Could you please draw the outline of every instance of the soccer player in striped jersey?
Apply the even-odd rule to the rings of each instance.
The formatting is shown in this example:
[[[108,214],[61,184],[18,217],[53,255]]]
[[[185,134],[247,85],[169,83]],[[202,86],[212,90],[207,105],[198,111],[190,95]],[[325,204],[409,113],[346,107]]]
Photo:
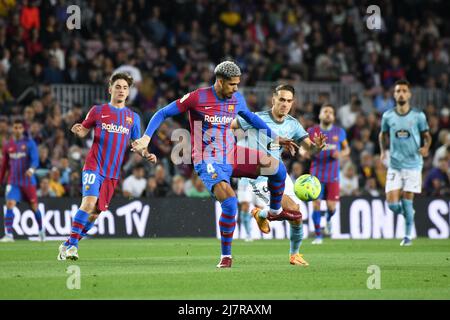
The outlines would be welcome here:
[[[246,177],[255,178],[261,175],[267,176],[270,193],[270,209],[268,216],[275,220],[294,220],[299,218],[299,214],[292,213],[282,210],[281,201],[283,195],[286,170],[284,164],[264,152],[236,146],[235,137],[230,127],[231,122],[238,114],[250,124],[257,129],[265,130],[265,134],[275,139],[271,145],[297,145],[291,140],[276,136],[268,126],[259,117],[248,110],[244,97],[237,91],[240,80],[241,72],[238,66],[230,61],[224,61],[215,68],[216,81],[213,86],[198,89],[171,103],[157,112],[152,118],[143,137],[132,144],[134,151],[139,152],[146,150],[153,134],[162,122],[168,117],[174,116],[185,112],[189,113],[191,132],[192,158],[194,163],[194,168],[210,193],[221,203],[222,213],[219,222],[219,226],[221,234],[221,257],[217,268],[229,268],[232,264],[231,245],[236,223],[236,216],[238,208],[238,201],[234,191],[230,184],[231,177]]]
[[[36,144],[33,139],[24,136],[24,125],[22,120],[15,120],[13,123],[11,139],[4,144],[3,149],[3,155],[0,173],[0,183],[3,183],[6,174],[8,171],[8,179],[5,196],[6,200],[5,229],[5,235],[0,241],[3,242],[10,242],[14,241],[13,234],[13,225],[14,215],[13,210],[18,202],[22,201],[22,199],[26,200],[34,213],[38,226],[39,239],[44,242],[45,233],[42,222],[42,215],[38,208],[38,202],[36,186],[37,182],[34,173],[39,164],[38,151]]]
[[[405,235],[400,244],[402,246],[408,246],[412,245],[412,230],[414,223],[414,219],[415,211],[413,207],[414,193],[420,194],[422,186],[422,178],[423,158],[428,156],[432,140],[425,114],[421,111],[410,106],[411,93],[410,88],[410,83],[403,79],[396,82],[394,88],[394,98],[396,102],[396,107],[383,113],[381,125],[381,131],[379,135],[379,141],[381,152],[381,159],[385,161],[387,154],[387,140],[389,140],[390,159],[385,189],[388,205],[392,212],[396,214],[402,214],[405,218]]]
[[[123,159],[130,139],[134,140],[140,137],[140,116],[124,105],[134,80],[127,73],[116,73],[111,76],[109,83],[110,102],[92,107],[83,122],[74,125],[71,130],[74,134],[81,138],[86,137],[90,130],[94,127],[94,141],[86,159],[82,174],[82,200],[81,205],[74,218],[70,236],[59,248],[58,260],[64,260],[69,259],[78,260],[78,242],[91,229],[100,213],[107,210],[115,189],[118,183]]]
[[[326,217],[326,226],[325,230],[329,235],[331,232],[331,219],[334,214],[336,209],[336,205],[339,200],[340,192],[339,180],[340,166],[340,158],[350,155],[350,149],[346,137],[346,133],[344,129],[339,127],[334,124],[335,120],[335,109],[333,105],[329,104],[324,104],[320,110],[319,117],[320,123],[308,129],[308,134],[312,137],[321,132],[327,137],[327,146],[319,153],[312,158],[310,170],[310,174],[316,176],[322,184],[322,190],[318,199],[313,202],[313,214],[312,216],[314,224],[316,236],[312,243],[315,244],[322,244],[323,240],[320,224],[321,220],[321,214],[320,207],[322,199],[326,199],[327,208]]]
[[[292,139],[300,145],[303,151],[313,155],[325,148],[325,143],[326,137],[319,132],[312,140],[299,122],[293,117],[288,115],[294,103],[295,93],[295,89],[291,85],[283,84],[276,87],[273,92],[272,99],[272,109],[255,113],[278,135],[287,138]],[[308,266],[309,264],[300,253],[300,249],[303,238],[303,224],[299,206],[300,202],[294,192],[294,185],[290,176],[286,174],[285,185],[285,190],[282,200],[282,209],[291,211],[298,212],[300,216],[298,220],[290,221],[290,248],[289,261],[291,265],[304,266]],[[246,178],[240,179],[245,181],[252,187],[251,189],[258,199],[260,204],[262,201],[262,208],[255,207],[251,212],[256,221],[261,231],[266,234],[270,232],[270,225],[266,207],[268,202],[267,189],[267,177],[259,177],[255,180]],[[238,116],[232,123],[231,127],[234,129],[242,129],[248,131],[246,138],[239,141],[237,145],[248,145],[251,149],[257,143],[260,148],[265,150],[273,156],[281,161],[281,150],[267,150],[267,142],[264,136],[255,135],[254,131],[248,123],[242,117]],[[290,154],[295,155],[296,150],[292,149]]]

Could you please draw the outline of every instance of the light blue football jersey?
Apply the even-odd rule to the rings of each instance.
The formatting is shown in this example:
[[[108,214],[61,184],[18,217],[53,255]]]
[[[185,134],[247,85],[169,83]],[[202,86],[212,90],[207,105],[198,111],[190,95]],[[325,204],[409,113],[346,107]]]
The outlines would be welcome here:
[[[265,111],[258,112],[254,113],[259,116],[269,127],[275,134],[281,137],[291,139],[298,143],[309,136],[298,120],[288,114],[283,122],[279,122],[274,119],[270,110]],[[267,146],[271,139],[248,123],[240,116],[238,114],[237,120],[242,129],[247,132],[247,137],[238,141],[238,145],[266,152],[279,160],[281,157],[281,150],[268,150]]]
[[[421,133],[430,130],[424,113],[419,110],[411,108],[409,112],[401,116],[394,108],[383,113],[381,125],[381,132],[389,132],[390,148],[390,168],[395,169],[407,169],[422,170],[423,164],[423,158],[418,151],[421,146]]]
[[[270,110],[258,112],[254,113],[259,116],[269,127],[276,135],[284,138],[293,139],[297,144],[309,136],[301,124],[294,117],[287,115],[283,122],[279,122],[274,119]],[[258,150],[269,153],[272,156],[279,160],[281,159],[281,154],[282,150],[268,150],[267,146],[271,139],[261,132],[253,127],[240,116],[238,114],[237,119],[240,126],[247,134],[246,138],[238,141],[237,145],[240,146]],[[267,177],[261,176],[254,180],[245,178],[250,184],[259,183],[264,180],[267,180]]]

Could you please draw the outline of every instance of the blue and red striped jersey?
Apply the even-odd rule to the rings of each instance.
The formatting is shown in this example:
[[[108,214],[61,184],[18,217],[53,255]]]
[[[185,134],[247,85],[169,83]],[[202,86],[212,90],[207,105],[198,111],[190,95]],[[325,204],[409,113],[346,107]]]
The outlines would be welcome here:
[[[36,169],[39,164],[39,158],[37,146],[33,139],[27,137],[23,137],[17,141],[12,138],[5,143],[2,150],[3,154],[2,162],[0,172],[0,183],[3,183],[6,172],[8,172],[8,184],[22,186],[35,186],[37,183],[35,176],[29,177],[25,174],[27,170],[31,168]]]
[[[240,111],[248,110],[245,100],[241,93],[237,92],[232,95],[231,99],[220,99],[217,95],[213,87],[200,88],[187,94],[180,99],[176,100],[176,104],[180,112],[188,112],[190,125],[192,153],[194,164],[204,161],[208,162],[213,161],[217,163],[227,163],[227,156],[231,157],[235,144],[235,137],[230,128],[232,121]]]
[[[120,171],[124,157],[130,138],[133,140],[140,138],[140,116],[127,107],[121,108],[115,107],[109,104],[99,105],[92,107],[82,124],[86,129],[94,128],[94,139],[93,144],[87,156],[83,170],[90,170],[98,172],[102,176],[114,179],[118,179],[120,175]]]
[[[333,156],[333,154],[342,150],[342,145],[346,138],[346,134],[345,130],[337,126],[333,125],[330,130],[326,131],[320,128],[320,125],[316,125],[308,129],[308,133],[312,142],[315,134],[319,134],[321,132],[327,137],[326,146],[322,151],[313,156],[311,163],[310,174],[315,175],[322,183],[333,182],[339,182],[340,163],[338,158]]]

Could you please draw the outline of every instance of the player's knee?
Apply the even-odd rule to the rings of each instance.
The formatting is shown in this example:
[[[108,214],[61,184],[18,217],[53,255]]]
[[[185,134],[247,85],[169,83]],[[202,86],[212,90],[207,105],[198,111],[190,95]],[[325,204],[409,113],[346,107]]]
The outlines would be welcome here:
[[[281,160],[279,163],[277,175],[278,179],[284,181],[286,178],[287,173],[286,168],[283,162]]]
[[[8,200],[6,203],[7,210],[8,209],[12,209],[16,206],[16,202],[12,200]]]
[[[95,214],[97,213],[96,200],[95,202],[90,200],[83,200],[81,205],[80,208],[82,210],[90,214]]]
[[[414,193],[410,192],[403,192],[402,195],[402,199],[411,200],[413,200],[414,196]]]
[[[245,212],[249,211],[249,203],[247,202],[241,202],[240,205],[240,210]]]
[[[321,202],[319,199],[318,201],[314,201],[313,204],[313,210],[318,211],[319,211],[321,206]]]
[[[392,203],[388,203],[388,208],[389,206],[390,210],[396,214],[402,213],[401,212],[401,204],[398,202],[390,202]]]
[[[261,172],[263,176],[266,176],[270,178],[268,179],[272,179],[278,181],[284,181],[286,178],[287,173],[286,168],[283,162],[281,161],[277,161],[277,162],[271,170],[273,172],[267,172],[267,174],[265,174],[262,172]]]
[[[290,221],[289,221],[291,225],[296,226],[298,226],[302,224],[302,217],[301,212],[299,212],[300,214],[300,218]]]
[[[226,207],[231,209],[232,207],[233,209],[236,208],[237,210],[238,205],[238,201],[236,197],[234,196],[232,196],[227,198],[220,204],[222,204],[222,208]]]

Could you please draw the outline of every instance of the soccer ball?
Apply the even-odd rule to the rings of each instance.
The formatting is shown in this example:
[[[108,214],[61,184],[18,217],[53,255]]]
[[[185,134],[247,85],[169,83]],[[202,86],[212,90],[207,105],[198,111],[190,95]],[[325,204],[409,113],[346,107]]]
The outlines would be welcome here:
[[[317,177],[309,174],[305,174],[297,178],[294,185],[294,191],[296,195],[299,199],[303,201],[307,201],[316,200],[319,196],[321,192],[321,184]]]

